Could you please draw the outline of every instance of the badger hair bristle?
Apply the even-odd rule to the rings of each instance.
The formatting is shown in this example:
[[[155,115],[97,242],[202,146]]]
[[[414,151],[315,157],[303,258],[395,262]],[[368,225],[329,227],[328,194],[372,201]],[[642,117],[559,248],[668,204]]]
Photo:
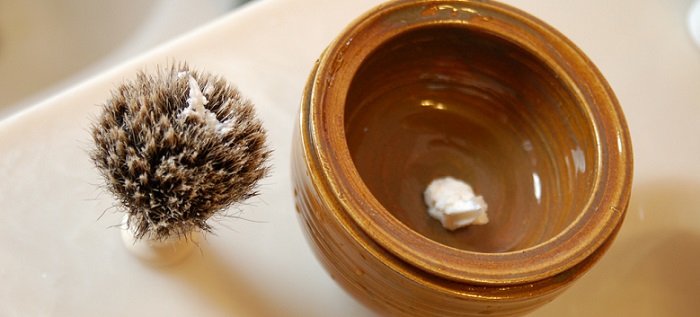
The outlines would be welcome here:
[[[254,106],[221,77],[191,69],[186,63],[173,63],[166,68],[158,67],[152,76],[140,70],[134,81],[121,84],[102,107],[103,112],[92,125],[93,148],[89,154],[105,180],[107,190],[115,196],[128,216],[127,224],[137,240],[146,237],[158,240],[184,235],[193,230],[212,231],[206,221],[215,214],[256,195],[258,181],[269,173],[267,162],[271,154],[266,145],[266,133],[260,120],[256,118]]]

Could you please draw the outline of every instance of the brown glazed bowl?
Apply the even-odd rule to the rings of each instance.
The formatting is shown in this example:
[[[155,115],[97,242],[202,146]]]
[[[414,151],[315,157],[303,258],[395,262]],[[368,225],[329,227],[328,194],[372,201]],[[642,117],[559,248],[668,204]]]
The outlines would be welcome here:
[[[384,314],[426,316],[520,316],[553,299],[597,262],[611,244],[622,223],[631,191],[632,153],[627,125],[615,96],[599,71],[575,45],[546,23],[510,6],[488,1],[411,0],[387,2],[351,23],[324,52],[308,80],[293,141],[292,169],[296,202],[302,226],[317,256],[334,279],[360,301]],[[449,176],[468,181],[489,205],[489,224],[448,231],[428,215],[421,194],[432,179]]]

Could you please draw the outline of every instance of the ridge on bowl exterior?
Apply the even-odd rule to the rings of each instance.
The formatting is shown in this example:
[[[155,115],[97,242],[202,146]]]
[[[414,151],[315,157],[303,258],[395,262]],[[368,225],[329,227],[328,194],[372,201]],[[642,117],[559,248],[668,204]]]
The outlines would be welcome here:
[[[589,269],[606,252],[620,228],[629,200],[632,175],[632,151],[625,119],[612,90],[597,69],[575,45],[547,24],[513,7],[490,1],[445,0],[402,0],[383,4],[351,23],[323,53],[307,84],[293,138],[292,171],[296,206],[303,229],[318,258],[334,279],[358,300],[384,314],[425,316],[522,315],[552,300]],[[490,223],[448,232],[427,215],[420,194],[431,179],[450,175],[467,180],[488,201]]]

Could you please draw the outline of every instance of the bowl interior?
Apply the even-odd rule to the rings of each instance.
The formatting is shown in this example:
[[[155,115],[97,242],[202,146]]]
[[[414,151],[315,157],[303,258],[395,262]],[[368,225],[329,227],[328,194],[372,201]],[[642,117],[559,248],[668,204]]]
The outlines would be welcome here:
[[[380,203],[397,219],[411,229],[436,242],[462,250],[489,253],[509,252],[529,248],[555,237],[572,223],[590,200],[597,156],[595,130],[587,111],[575,97],[575,92],[557,74],[549,64],[522,48],[495,35],[461,26],[442,26],[436,25],[407,31],[382,44],[365,59],[352,79],[345,104],[345,136],[353,162],[365,184]],[[488,205],[489,224],[449,231],[427,214],[422,193],[432,179],[449,176],[467,181]]]

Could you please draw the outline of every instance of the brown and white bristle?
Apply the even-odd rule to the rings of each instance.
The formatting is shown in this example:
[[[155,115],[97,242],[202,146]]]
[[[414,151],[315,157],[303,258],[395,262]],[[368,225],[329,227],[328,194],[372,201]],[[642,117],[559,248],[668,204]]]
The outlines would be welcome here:
[[[155,239],[164,239],[185,234],[193,230],[212,231],[206,220],[231,206],[258,194],[256,183],[270,172],[267,163],[271,153],[266,146],[266,133],[260,120],[256,118],[254,106],[221,77],[191,69],[185,64],[174,63],[151,74],[139,72],[135,80],[121,85],[113,91],[111,98],[103,105],[103,112],[92,126],[94,145],[90,155],[98,169],[105,178],[108,191],[114,194],[128,216],[128,225],[138,240],[146,236]]]

